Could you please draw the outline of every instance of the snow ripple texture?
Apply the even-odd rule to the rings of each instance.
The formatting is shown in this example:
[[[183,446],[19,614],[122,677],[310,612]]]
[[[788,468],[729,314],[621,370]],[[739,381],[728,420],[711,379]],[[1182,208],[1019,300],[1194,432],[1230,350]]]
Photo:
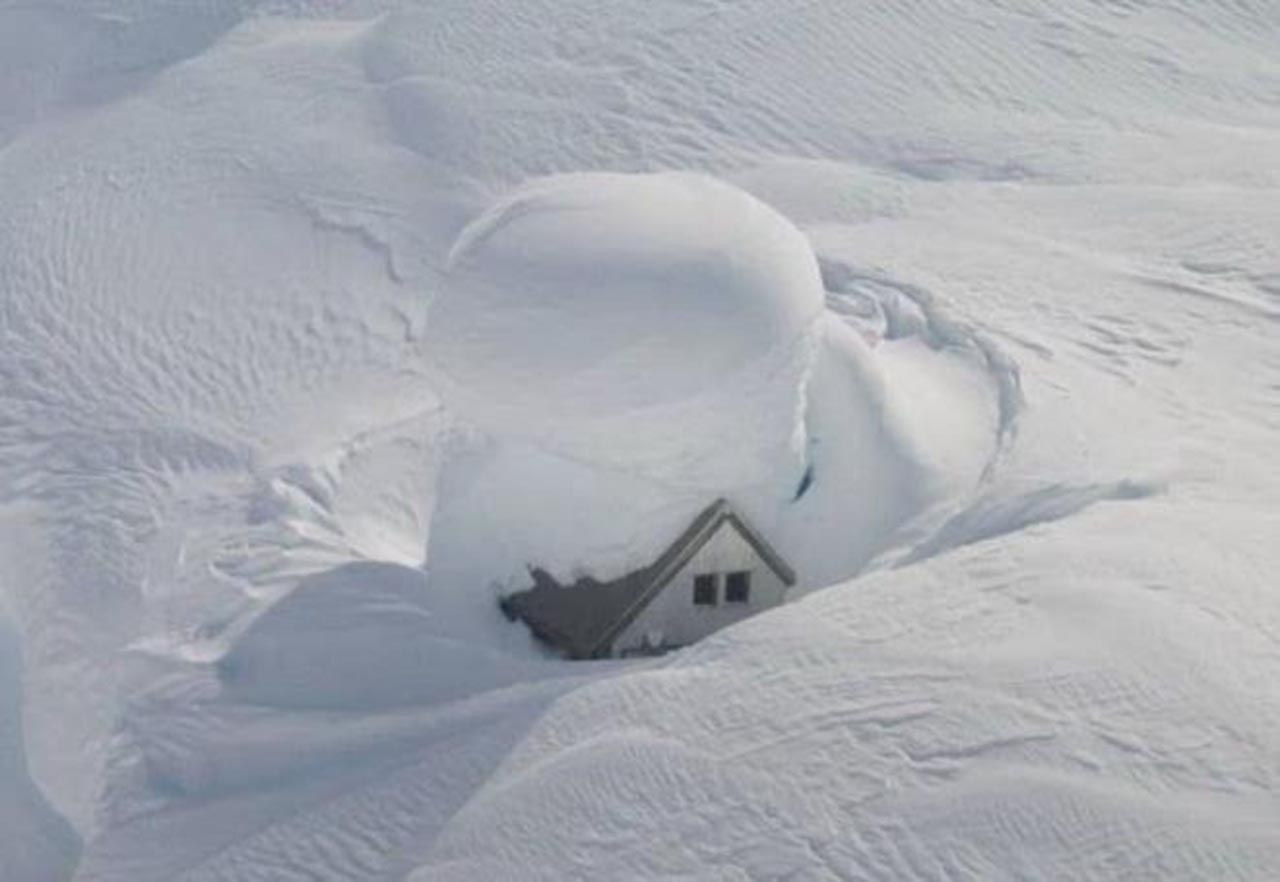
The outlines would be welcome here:
[[[960,0],[956,2],[624,0],[94,0],[73,4],[0,1],[0,882],[59,880],[930,880],[1280,879],[1280,469],[1280,6],[1270,0]],[[796,226],[817,258],[824,298],[794,429],[813,482],[793,504],[795,469],[753,512],[807,576],[797,601],[655,663],[572,665],[543,657],[469,585],[421,590],[455,521],[434,515],[473,502],[458,451],[504,468],[578,469],[519,447],[489,448],[442,398],[430,346],[431,303],[450,285],[448,256],[463,228],[523,181],[568,172],[708,173],[748,192]],[[666,491],[635,535],[662,534],[693,504]]]

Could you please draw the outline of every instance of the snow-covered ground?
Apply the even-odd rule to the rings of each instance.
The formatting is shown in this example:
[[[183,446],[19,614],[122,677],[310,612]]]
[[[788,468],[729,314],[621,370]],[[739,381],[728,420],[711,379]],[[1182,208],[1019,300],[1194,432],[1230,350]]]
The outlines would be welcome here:
[[[1270,0],[958,0],[954,2],[505,0],[0,0],[0,880],[1143,879],[1280,879],[1280,5]],[[798,600],[656,662],[572,664],[549,658],[496,612],[492,592],[522,555],[545,544],[554,567],[632,565],[718,490],[735,494],[802,573]]]

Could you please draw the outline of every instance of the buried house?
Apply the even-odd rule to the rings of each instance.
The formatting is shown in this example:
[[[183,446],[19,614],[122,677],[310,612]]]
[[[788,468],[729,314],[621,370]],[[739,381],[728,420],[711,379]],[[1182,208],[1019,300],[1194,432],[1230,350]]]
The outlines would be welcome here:
[[[674,542],[650,565],[605,583],[586,576],[570,585],[562,585],[542,569],[532,569],[533,587],[504,597],[500,605],[509,619],[522,619],[540,639],[574,659],[603,658],[656,653],[688,645],[717,630],[781,603],[788,588],[795,583],[795,572],[749,523],[723,498],[703,510]]]

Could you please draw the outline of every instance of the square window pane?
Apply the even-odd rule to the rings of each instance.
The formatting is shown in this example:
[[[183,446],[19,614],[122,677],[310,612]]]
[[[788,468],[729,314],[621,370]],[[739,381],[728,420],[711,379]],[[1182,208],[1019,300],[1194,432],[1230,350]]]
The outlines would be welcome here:
[[[715,574],[699,574],[694,577],[693,600],[695,605],[715,606],[717,602],[717,578]]]

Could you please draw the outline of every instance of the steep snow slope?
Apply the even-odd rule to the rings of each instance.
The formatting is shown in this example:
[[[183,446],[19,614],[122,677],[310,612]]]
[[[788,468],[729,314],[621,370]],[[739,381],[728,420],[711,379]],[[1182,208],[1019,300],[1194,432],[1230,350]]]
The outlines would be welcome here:
[[[21,709],[0,722],[5,791],[0,878],[58,878],[76,849],[56,810],[85,841],[80,879],[725,878],[1275,878],[1280,851],[1277,552],[1280,410],[1280,11],[1272,2],[1053,3],[1017,0],[936,3],[620,2],[94,2],[81,5],[0,3],[0,572],[20,664],[0,661],[0,699],[21,669]],[[805,424],[816,481],[778,524],[779,541],[828,589],[654,666],[568,666],[536,657],[515,630],[494,667],[474,664],[488,630],[449,634],[429,618],[437,599],[402,596],[411,576],[372,580],[352,562],[426,568],[437,494],[466,489],[466,470],[441,469],[469,431],[440,400],[426,333],[456,235],[513,184],[548,172],[708,170],[752,192],[806,233],[826,285],[828,360],[814,367]],[[328,678],[306,679],[329,654]]]
[[[66,878],[79,856],[80,842],[68,823],[51,808],[31,779],[27,768],[22,727],[21,660],[18,639],[4,609],[0,606],[0,852],[4,859],[4,878],[29,880],[36,882]]]

